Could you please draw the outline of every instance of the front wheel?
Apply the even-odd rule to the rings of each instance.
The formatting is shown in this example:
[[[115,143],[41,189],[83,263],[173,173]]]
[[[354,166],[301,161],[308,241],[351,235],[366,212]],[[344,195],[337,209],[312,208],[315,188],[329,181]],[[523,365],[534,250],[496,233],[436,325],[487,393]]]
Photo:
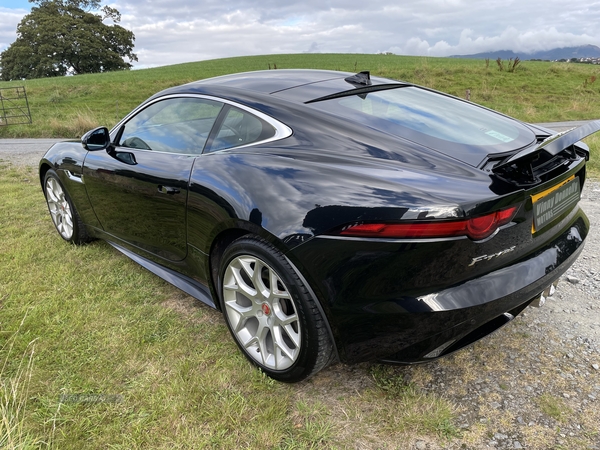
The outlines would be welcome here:
[[[296,382],[307,378],[327,366],[333,356],[333,346],[323,317],[314,300],[285,257],[269,243],[257,237],[242,237],[231,244],[224,253],[220,273],[221,306],[229,329],[245,356],[269,376],[279,381]]]
[[[74,244],[81,244],[89,240],[85,227],[78,214],[68,194],[65,190],[57,174],[54,170],[50,169],[46,173],[43,186],[48,208],[53,222],[58,232],[63,239]]]

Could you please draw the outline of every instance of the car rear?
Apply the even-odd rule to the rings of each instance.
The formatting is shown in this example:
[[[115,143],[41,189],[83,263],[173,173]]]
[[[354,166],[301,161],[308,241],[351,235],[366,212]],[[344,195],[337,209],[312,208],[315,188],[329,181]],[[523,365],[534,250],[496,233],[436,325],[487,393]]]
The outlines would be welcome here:
[[[509,206],[518,208],[511,220],[485,239],[475,240],[466,235],[446,237],[366,236],[363,232],[352,234],[352,223],[333,229],[293,249],[290,256],[305,269],[307,277],[320,298],[331,322],[342,359],[348,363],[374,359],[407,363],[427,361],[459,349],[492,332],[511,320],[544,292],[548,295],[551,287],[580,254],[589,230],[589,221],[577,203],[570,205],[539,228],[535,228],[534,207],[552,194],[558,196],[582,185],[586,173],[583,159],[561,176],[528,190],[503,198]],[[456,219],[421,220],[422,224],[448,224]],[[489,211],[505,209],[506,204],[488,204]]]
[[[447,207],[441,214],[439,207],[408,207],[392,219],[376,212],[363,211],[351,221],[341,205],[335,214],[345,220],[292,250],[291,257],[303,267],[331,322],[342,359],[350,363],[371,359],[403,363],[424,362],[453,352],[496,330],[513,319],[528,305],[550,294],[560,277],[581,253],[590,224],[577,202],[586,179],[585,166],[589,151],[576,132],[552,147],[547,142],[556,138],[546,131],[519,122],[475,105],[413,86],[370,86],[366,84],[358,93],[351,89],[323,96],[306,102],[313,107],[409,143],[421,145],[425,154],[432,150],[485,174],[488,181],[477,186],[466,178],[463,188],[444,192],[444,180],[430,188],[438,198],[448,198]],[[402,161],[403,147],[380,147],[373,156],[385,160]],[[584,131],[588,134],[599,130],[600,124],[594,124]],[[299,94],[287,92],[285,96],[292,98]],[[439,97],[441,106],[438,111],[435,106]]]

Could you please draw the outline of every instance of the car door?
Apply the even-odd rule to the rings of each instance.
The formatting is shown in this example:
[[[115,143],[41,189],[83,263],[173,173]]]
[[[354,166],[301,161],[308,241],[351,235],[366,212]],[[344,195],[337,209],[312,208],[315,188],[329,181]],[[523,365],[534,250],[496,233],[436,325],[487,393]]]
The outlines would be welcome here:
[[[186,208],[189,181],[195,158],[201,154],[212,127],[223,105],[216,101],[192,96],[161,99],[153,102],[137,111],[118,129],[113,137],[113,144],[108,150],[92,151],[86,157],[83,170],[85,186],[91,203],[104,231],[132,246],[171,261],[182,261],[187,255]]]

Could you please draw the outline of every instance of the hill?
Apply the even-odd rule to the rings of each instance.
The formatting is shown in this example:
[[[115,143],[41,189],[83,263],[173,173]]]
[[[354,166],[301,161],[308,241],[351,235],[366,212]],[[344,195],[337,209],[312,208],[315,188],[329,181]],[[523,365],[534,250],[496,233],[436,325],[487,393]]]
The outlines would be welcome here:
[[[600,58],[600,47],[593,45],[559,48],[546,51],[541,51],[530,53],[519,52],[517,53],[510,50],[505,50],[479,53],[468,55],[459,55],[449,56],[452,58],[477,59],[514,59],[517,57],[522,60],[531,60],[535,59],[544,60],[555,61],[563,59],[567,60],[573,58]]]
[[[471,90],[471,101],[529,122],[543,122],[600,118],[600,78],[597,66],[591,65],[523,61],[514,73],[499,71],[495,64],[487,64],[481,60],[365,54],[281,54],[219,59],[146,69],[0,83],[0,87],[26,86],[33,123],[29,125],[0,126],[0,137],[78,137],[88,130],[100,125],[113,126],[130,111],[149,96],[163,89],[196,80],[230,73],[259,70],[294,68],[314,68],[357,72],[368,69],[373,75],[411,82],[464,98],[466,90]]]

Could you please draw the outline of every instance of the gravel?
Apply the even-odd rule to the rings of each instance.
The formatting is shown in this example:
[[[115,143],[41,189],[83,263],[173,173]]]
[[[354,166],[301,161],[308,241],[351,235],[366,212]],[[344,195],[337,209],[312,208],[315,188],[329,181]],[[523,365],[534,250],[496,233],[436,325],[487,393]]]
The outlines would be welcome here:
[[[367,438],[360,422],[346,428],[354,448],[403,448],[432,449],[447,448],[540,449],[553,448],[600,449],[600,240],[598,232],[600,221],[600,182],[588,180],[582,192],[581,205],[589,217],[592,229],[581,256],[561,278],[556,293],[540,308],[528,308],[506,327],[472,346],[446,358],[424,365],[395,368],[398,374],[423,392],[446,399],[456,406],[456,426],[459,435],[449,439],[439,436],[410,436],[400,444],[397,438],[371,434]],[[344,406],[337,399],[350,394],[360,396],[374,387],[369,364],[350,366],[339,364],[324,371],[301,386],[297,395],[328,406],[333,421]],[[16,143],[0,139],[0,160],[8,160],[11,164],[37,166],[41,156],[54,140],[22,140]]]
[[[16,166],[37,166],[41,158],[47,149],[57,142],[63,141],[66,139],[0,139],[0,160],[7,161]]]

